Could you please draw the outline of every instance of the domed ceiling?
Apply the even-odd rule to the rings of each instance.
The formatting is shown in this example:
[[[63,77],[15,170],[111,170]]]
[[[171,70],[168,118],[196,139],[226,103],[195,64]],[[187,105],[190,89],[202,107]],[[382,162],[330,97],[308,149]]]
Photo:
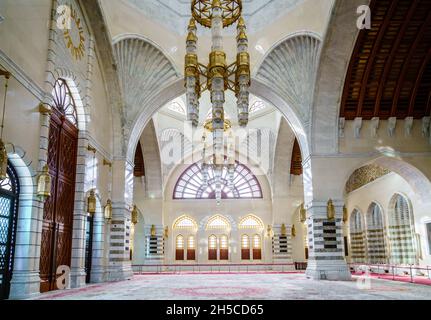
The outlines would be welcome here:
[[[184,36],[190,18],[191,0],[125,0],[131,5],[141,10],[146,17],[164,25],[174,32]],[[296,6],[304,0],[243,0],[243,15],[247,23],[249,34],[260,31],[268,23],[292,10]]]

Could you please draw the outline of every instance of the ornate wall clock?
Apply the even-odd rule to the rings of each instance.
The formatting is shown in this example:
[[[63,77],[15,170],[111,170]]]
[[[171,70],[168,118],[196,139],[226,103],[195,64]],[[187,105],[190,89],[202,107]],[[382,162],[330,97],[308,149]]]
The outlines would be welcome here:
[[[65,38],[67,48],[70,50],[72,55],[75,60],[80,60],[84,57],[85,51],[85,41],[84,30],[81,24],[81,20],[78,16],[76,10],[72,8],[71,11],[71,22],[70,29],[65,29],[64,34],[64,40]]]

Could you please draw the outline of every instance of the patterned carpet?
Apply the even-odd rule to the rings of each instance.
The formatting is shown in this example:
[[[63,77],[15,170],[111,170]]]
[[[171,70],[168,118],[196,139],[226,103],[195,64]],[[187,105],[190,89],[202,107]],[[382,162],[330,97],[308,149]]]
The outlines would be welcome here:
[[[83,288],[52,292],[41,295],[35,299],[49,300],[53,299],[66,300],[216,300],[220,299],[227,300],[246,300],[261,299],[284,300],[379,300],[389,299],[393,300],[402,299],[412,300],[416,299],[431,300],[431,287],[422,285],[375,279],[365,279],[355,276],[353,281],[347,282],[315,281],[307,279],[304,274],[281,274],[179,274],[139,275],[128,281],[90,285]]]

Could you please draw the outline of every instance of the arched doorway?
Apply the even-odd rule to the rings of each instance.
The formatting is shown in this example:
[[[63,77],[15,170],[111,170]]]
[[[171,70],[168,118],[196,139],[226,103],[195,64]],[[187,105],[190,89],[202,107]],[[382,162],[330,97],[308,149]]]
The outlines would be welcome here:
[[[16,173],[12,166],[9,163],[7,170],[7,176],[5,180],[0,181],[0,299],[8,299],[10,288],[10,282],[12,277],[15,245],[17,224],[18,208],[19,186]]]
[[[62,79],[58,79],[54,87],[53,94],[54,105],[50,119],[48,154],[48,160],[49,172],[52,178],[51,195],[45,202],[43,217],[40,263],[41,292],[56,290],[56,271],[59,265],[71,266],[73,218],[76,173],[78,138],[78,126],[76,105],[66,81]]]

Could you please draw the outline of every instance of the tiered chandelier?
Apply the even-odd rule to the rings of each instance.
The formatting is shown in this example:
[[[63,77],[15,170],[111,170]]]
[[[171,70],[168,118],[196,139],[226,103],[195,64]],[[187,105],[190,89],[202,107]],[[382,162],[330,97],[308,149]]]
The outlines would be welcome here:
[[[224,116],[225,91],[230,90],[235,93],[237,100],[238,122],[241,127],[247,126],[248,122],[250,75],[250,60],[248,52],[248,39],[246,33],[246,27],[242,14],[242,0],[192,0],[192,16],[188,28],[188,34],[186,42],[185,71],[185,79],[188,119],[194,128],[199,125],[199,101],[202,92],[207,90],[210,92],[212,107],[212,119],[204,124],[205,129],[213,133],[213,150],[212,161],[206,161],[206,136],[203,137],[204,145],[202,171],[204,181],[208,182],[208,168],[212,166],[215,182],[217,203],[220,204],[221,196],[221,178],[224,168],[227,168],[229,175],[233,180],[235,165],[234,144],[228,142],[228,157],[224,153],[224,134],[231,126]],[[196,22],[204,27],[211,28],[212,36],[212,47],[207,67],[198,62],[197,49],[197,31]],[[237,22],[237,57],[235,62],[227,64],[226,54],[223,50],[223,29],[232,25]]]

